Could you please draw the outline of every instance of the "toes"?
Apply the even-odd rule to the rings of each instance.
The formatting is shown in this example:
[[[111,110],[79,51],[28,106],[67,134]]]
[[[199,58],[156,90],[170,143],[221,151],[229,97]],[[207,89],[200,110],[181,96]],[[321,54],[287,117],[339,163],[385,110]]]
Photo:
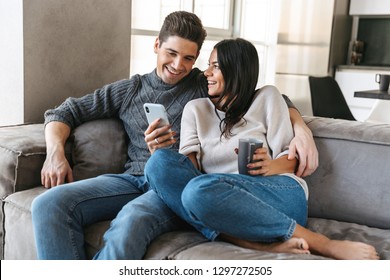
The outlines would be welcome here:
[[[298,244],[297,248],[301,249],[302,250],[308,251],[309,250],[309,246],[305,239],[301,238],[299,238],[297,242],[298,242]]]

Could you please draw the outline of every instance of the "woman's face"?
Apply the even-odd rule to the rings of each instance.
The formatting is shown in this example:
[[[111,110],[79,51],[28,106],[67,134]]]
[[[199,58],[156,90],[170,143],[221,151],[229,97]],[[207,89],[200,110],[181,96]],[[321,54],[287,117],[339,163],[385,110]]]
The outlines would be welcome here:
[[[210,55],[208,68],[204,71],[204,75],[206,76],[208,83],[208,93],[210,96],[214,96],[216,97],[222,94],[224,90],[225,86],[225,83],[224,78],[218,64],[217,57],[217,50],[215,49],[214,48]]]

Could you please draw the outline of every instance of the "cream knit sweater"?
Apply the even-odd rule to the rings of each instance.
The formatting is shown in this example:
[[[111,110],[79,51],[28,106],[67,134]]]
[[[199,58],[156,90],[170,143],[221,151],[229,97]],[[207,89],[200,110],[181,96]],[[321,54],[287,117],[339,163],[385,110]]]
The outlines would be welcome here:
[[[184,108],[181,125],[180,153],[187,155],[196,151],[199,165],[204,173],[238,173],[237,155],[234,150],[238,145],[239,138],[254,138],[262,140],[270,155],[274,159],[279,157],[288,153],[288,146],[293,137],[293,130],[291,124],[287,105],[279,91],[273,86],[266,86],[258,90],[252,105],[244,117],[246,124],[243,121],[235,125],[232,131],[233,135],[229,138],[221,137],[221,132],[219,128],[220,120],[224,118],[224,112],[220,111],[215,112],[215,107],[209,98],[203,98],[190,101]],[[306,182],[302,179],[292,174],[283,174],[291,177],[298,181],[304,189],[308,198],[308,192]]]

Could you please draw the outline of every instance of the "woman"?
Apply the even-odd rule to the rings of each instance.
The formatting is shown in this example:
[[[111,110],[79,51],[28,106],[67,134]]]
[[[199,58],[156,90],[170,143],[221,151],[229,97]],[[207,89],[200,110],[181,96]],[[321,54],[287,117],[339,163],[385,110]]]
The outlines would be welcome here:
[[[162,149],[155,151],[145,167],[145,174],[150,185],[171,209],[211,240],[219,238],[244,247],[275,252],[306,254],[312,252],[336,259],[379,259],[373,246],[357,242],[330,240],[326,236],[306,230],[308,189],[305,181],[294,175],[297,159],[291,160],[287,159],[289,143],[293,137],[293,132],[289,118],[288,110],[282,97],[275,87],[269,85],[255,91],[259,69],[257,50],[251,43],[242,39],[220,41],[214,48],[210,56],[208,69],[204,73],[208,81],[209,97],[190,101],[184,109],[181,127],[180,154]],[[263,141],[264,147],[256,150],[254,157],[255,162],[248,165],[249,175],[238,174],[237,157],[236,152],[239,138],[255,138]]]

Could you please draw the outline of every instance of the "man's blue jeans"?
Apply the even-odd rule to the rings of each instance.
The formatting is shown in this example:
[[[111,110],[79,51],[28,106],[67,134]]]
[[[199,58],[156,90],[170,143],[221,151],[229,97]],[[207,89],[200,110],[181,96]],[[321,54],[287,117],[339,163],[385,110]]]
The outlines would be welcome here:
[[[32,215],[34,231],[39,259],[85,259],[86,255],[84,247],[84,236],[83,227],[103,220],[112,220],[109,230],[104,234],[104,247],[95,255],[94,259],[141,259],[144,255],[148,246],[153,239],[163,233],[177,228],[180,224],[180,220],[161,200],[154,191],[149,191],[148,185],[143,176],[135,176],[125,174],[107,175],[54,187],[35,199],[32,206]]]
[[[245,240],[260,242],[269,242],[282,241],[291,238],[297,223],[304,226],[307,220],[307,203],[304,191],[297,181],[287,176],[254,176],[235,174],[201,174],[187,157],[173,151],[160,149],[156,151],[149,160],[145,168],[145,175],[150,185],[170,208],[182,218],[201,232],[210,240],[214,240],[221,232]]]

